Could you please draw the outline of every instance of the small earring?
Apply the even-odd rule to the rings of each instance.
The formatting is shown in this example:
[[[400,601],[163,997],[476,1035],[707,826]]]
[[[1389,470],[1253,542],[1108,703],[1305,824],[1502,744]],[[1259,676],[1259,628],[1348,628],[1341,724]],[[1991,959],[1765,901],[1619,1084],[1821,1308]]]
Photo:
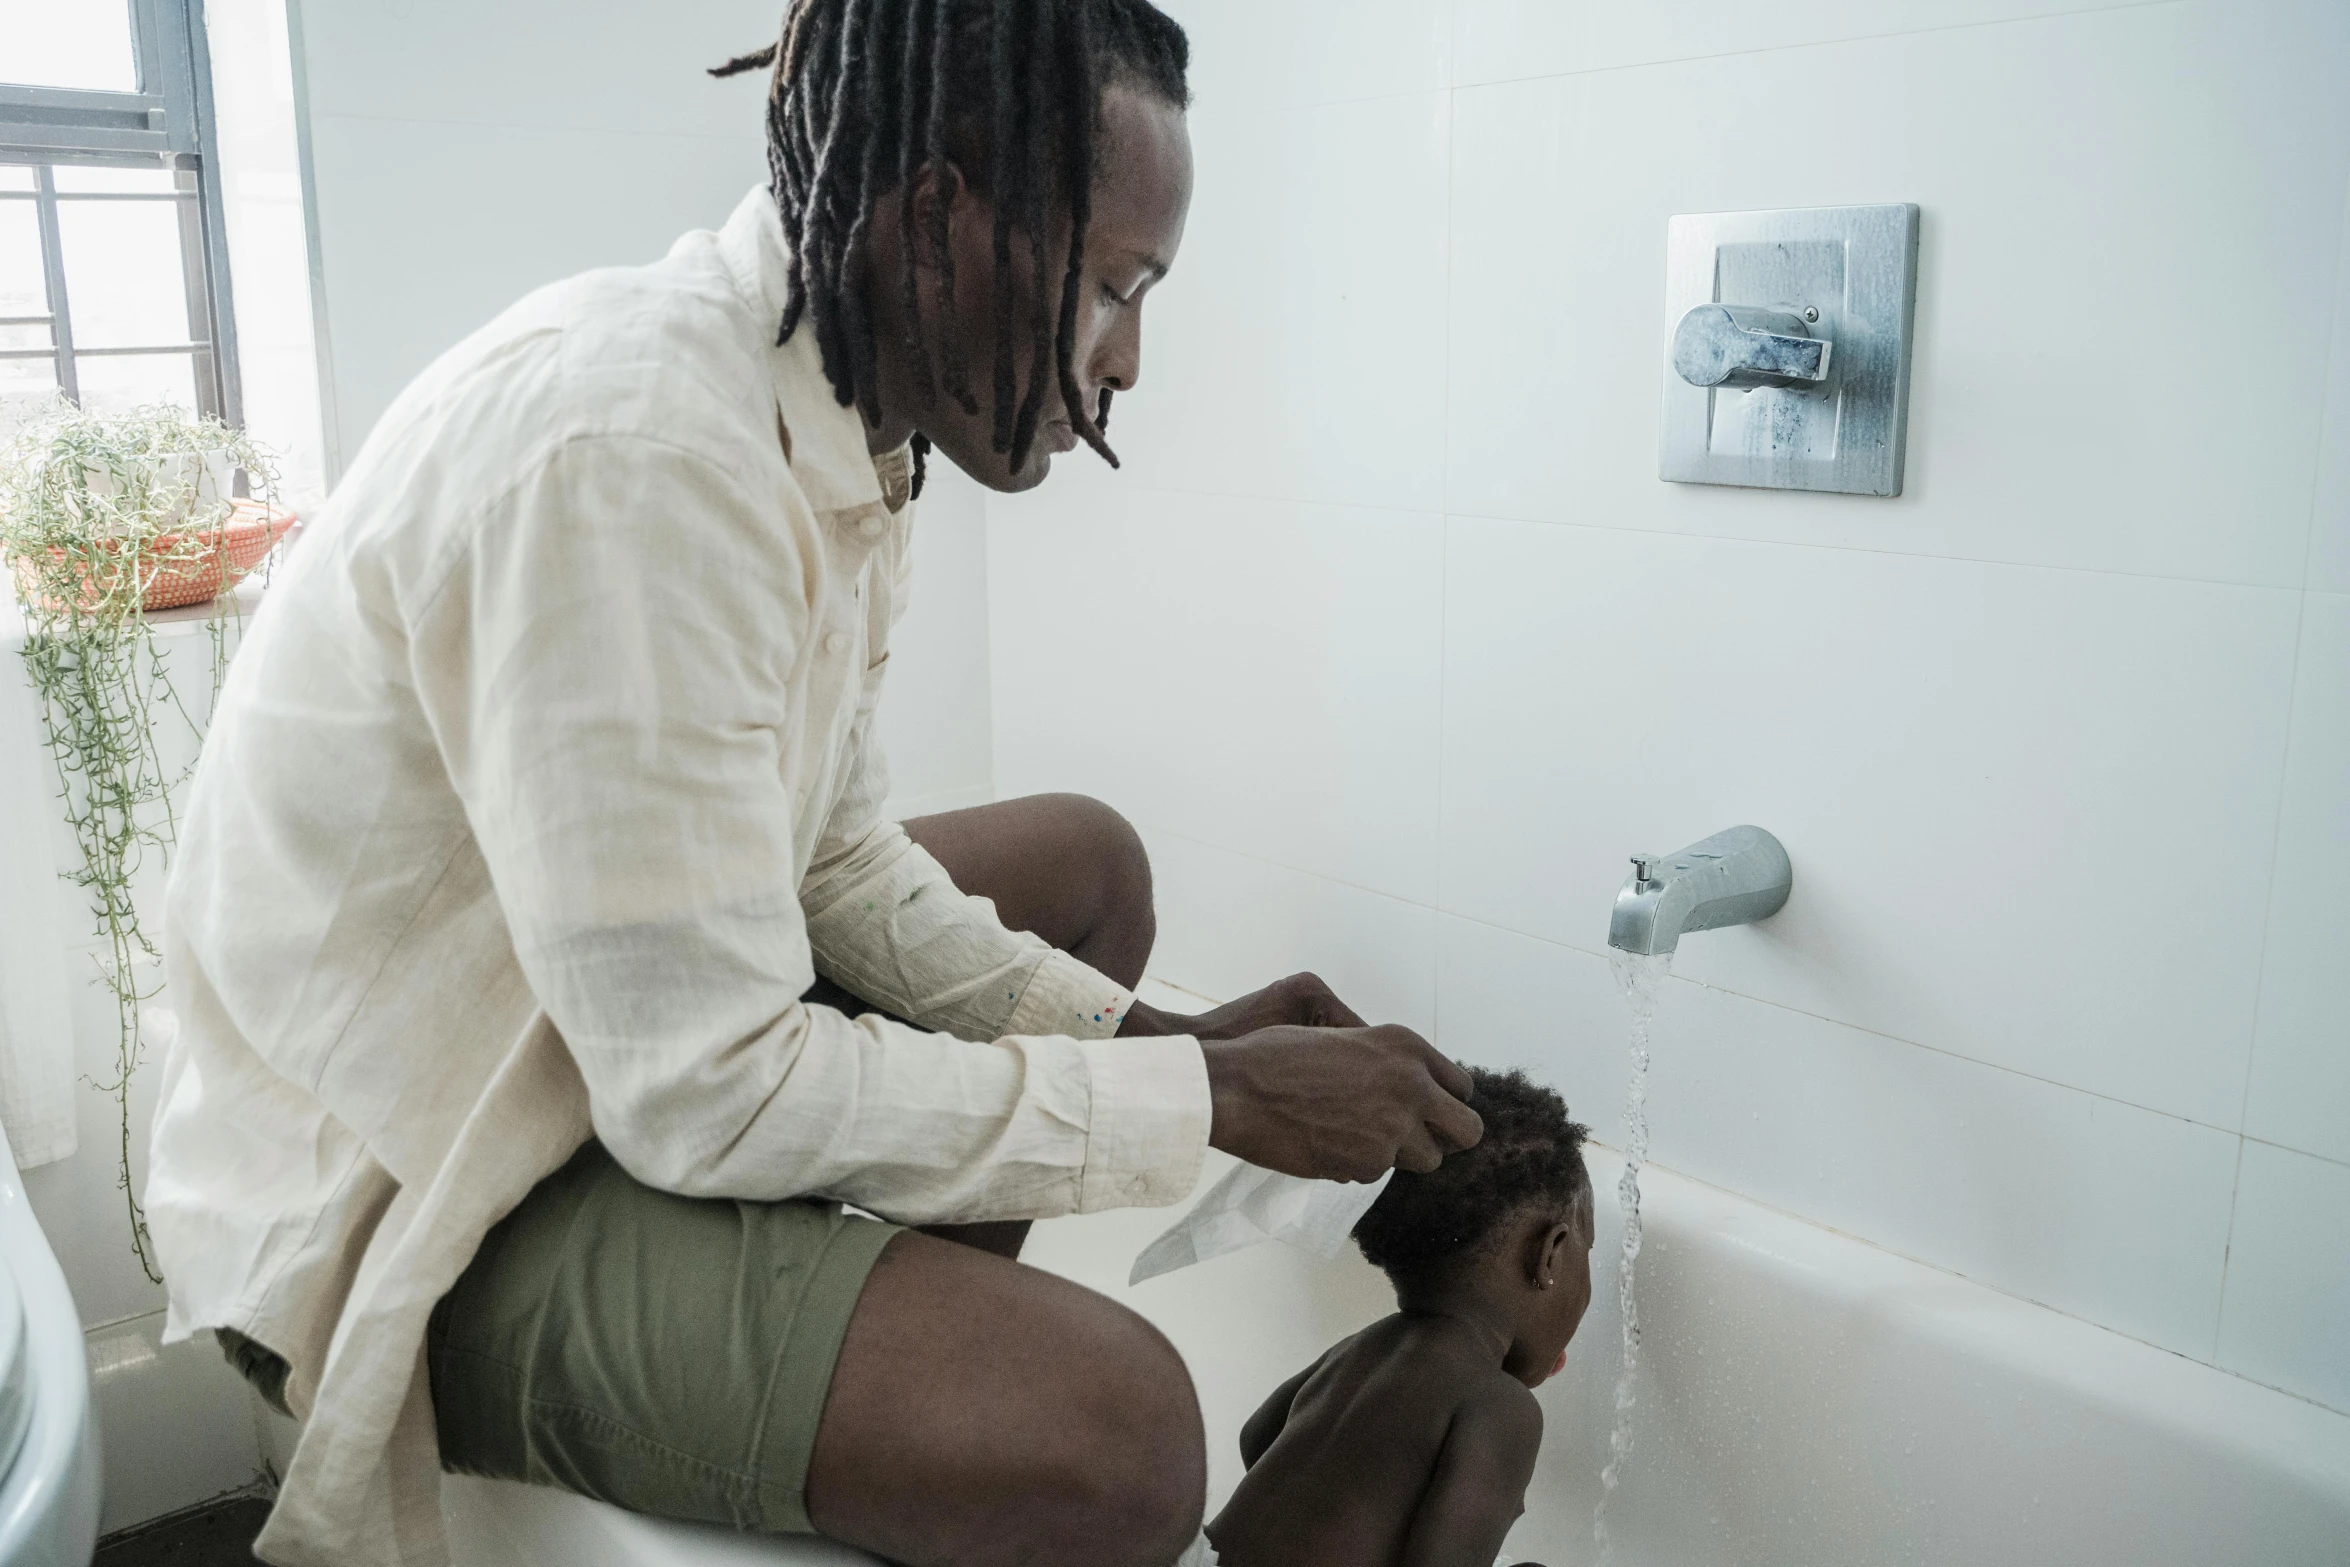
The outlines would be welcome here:
[[[1551,1285],[1551,1279],[1547,1277],[1540,1280],[1540,1287],[1547,1290]]]

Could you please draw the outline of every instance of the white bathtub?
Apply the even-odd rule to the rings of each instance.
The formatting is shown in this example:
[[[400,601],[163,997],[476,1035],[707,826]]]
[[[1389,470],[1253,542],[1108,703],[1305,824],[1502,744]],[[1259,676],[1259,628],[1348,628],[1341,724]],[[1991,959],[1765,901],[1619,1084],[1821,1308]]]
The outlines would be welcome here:
[[[2350,1567],[2350,1418],[1653,1169],[1648,1174],[1641,1307],[1646,1340],[1634,1452],[1610,1516],[1621,1567],[2234,1567]],[[1353,1258],[1325,1264],[1276,1246],[1227,1257],[1127,1290],[1122,1281],[1135,1252],[1169,1222],[1168,1212],[1118,1212],[1039,1225],[1028,1258],[1125,1300],[1160,1324],[1192,1363],[1209,1429],[1212,1507],[1239,1478],[1235,1433],[1265,1391],[1340,1335],[1392,1308],[1383,1278]],[[1508,1558],[1564,1567],[1587,1563],[1619,1355],[1613,1288],[1615,1156],[1593,1147],[1590,1163],[1603,1198],[1594,1305],[1562,1376],[1542,1390],[1548,1425],[1542,1459]],[[618,1515],[577,1499],[472,1481],[451,1487],[461,1567],[512,1567],[556,1558],[640,1567],[853,1561],[853,1554],[753,1541]]]
[[[2234,1567],[2350,1567],[2350,1418],[1871,1247],[1654,1167],[1647,1173],[1641,1299],[1644,1345],[1634,1452],[1609,1517],[1621,1567]],[[1326,1265],[1272,1247],[1219,1260],[1128,1291],[1114,1287],[1135,1247],[1167,1222],[1164,1215],[1112,1214],[1039,1226],[1031,1257],[1122,1297],[1160,1323],[1193,1363],[1209,1422],[1214,1496],[1238,1479],[1233,1434],[1262,1393],[1339,1333],[1392,1307],[1381,1278],[1354,1258]],[[1593,1306],[1561,1376],[1541,1390],[1548,1434],[1510,1558],[1571,1567],[1593,1560],[1591,1528],[1620,1358],[1614,1288],[1616,1155],[1594,1146],[1588,1156],[1601,1199]]]

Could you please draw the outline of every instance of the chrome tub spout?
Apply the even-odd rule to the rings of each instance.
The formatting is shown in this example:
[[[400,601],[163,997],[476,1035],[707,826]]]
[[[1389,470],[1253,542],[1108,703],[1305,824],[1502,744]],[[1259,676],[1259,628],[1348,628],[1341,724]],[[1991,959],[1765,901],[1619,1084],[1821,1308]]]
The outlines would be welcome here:
[[[1649,955],[1671,953],[1684,933],[1758,921],[1779,912],[1789,897],[1792,876],[1790,859],[1776,837],[1759,827],[1738,825],[1670,855],[1633,855],[1634,870],[1619,892],[1610,921],[1609,944],[1628,953]]]

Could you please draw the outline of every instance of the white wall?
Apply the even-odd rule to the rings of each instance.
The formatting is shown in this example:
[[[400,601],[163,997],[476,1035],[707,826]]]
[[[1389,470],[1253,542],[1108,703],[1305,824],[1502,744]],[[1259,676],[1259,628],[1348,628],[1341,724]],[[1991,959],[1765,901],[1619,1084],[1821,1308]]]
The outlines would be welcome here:
[[[1779,833],[1796,861],[1795,900],[1770,925],[1691,937],[1660,1017],[1651,1108],[1659,1161],[1945,1268],[2342,1410],[2350,1391],[2350,1033],[2339,998],[2350,929],[2350,539],[2350,13],[2333,0],[2096,4],[2041,0],[1570,3],[1566,0],[1181,0],[1194,45],[1199,186],[1183,257],[1149,310],[1143,385],[1119,406],[1120,475],[1077,458],[1041,492],[988,503],[996,779],[1002,793],[1083,788],[1128,811],[1153,847],[1162,902],[1158,975],[1221,996],[1303,965],[1459,1055],[1538,1069],[1611,1139],[1622,1089],[1624,1011],[1603,963],[1605,919],[1627,859],[1751,820]],[[1925,211],[1906,494],[1892,500],[1665,485],[1655,478],[1665,222],[1674,213],[1906,199]]]
[[[303,87],[332,472],[346,465],[393,396],[434,357],[533,288],[588,268],[656,261],[684,231],[720,225],[746,191],[765,180],[764,74],[714,81],[705,68],[771,40],[782,16],[779,0],[731,0],[679,8],[635,0],[519,0],[487,6],[465,0],[289,0]],[[990,795],[984,529],[977,489],[948,473],[925,498],[918,532],[915,603],[895,645],[883,725],[903,814],[972,804]]]

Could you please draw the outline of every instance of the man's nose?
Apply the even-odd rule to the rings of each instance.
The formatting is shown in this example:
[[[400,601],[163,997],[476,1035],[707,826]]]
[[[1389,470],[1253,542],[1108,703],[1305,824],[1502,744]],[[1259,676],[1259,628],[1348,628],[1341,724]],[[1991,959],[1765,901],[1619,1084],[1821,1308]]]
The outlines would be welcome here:
[[[1099,391],[1106,390],[1122,393],[1131,390],[1139,378],[1140,342],[1139,308],[1119,313],[1121,317],[1105,335],[1086,365],[1084,390],[1089,402],[1097,400]]]

